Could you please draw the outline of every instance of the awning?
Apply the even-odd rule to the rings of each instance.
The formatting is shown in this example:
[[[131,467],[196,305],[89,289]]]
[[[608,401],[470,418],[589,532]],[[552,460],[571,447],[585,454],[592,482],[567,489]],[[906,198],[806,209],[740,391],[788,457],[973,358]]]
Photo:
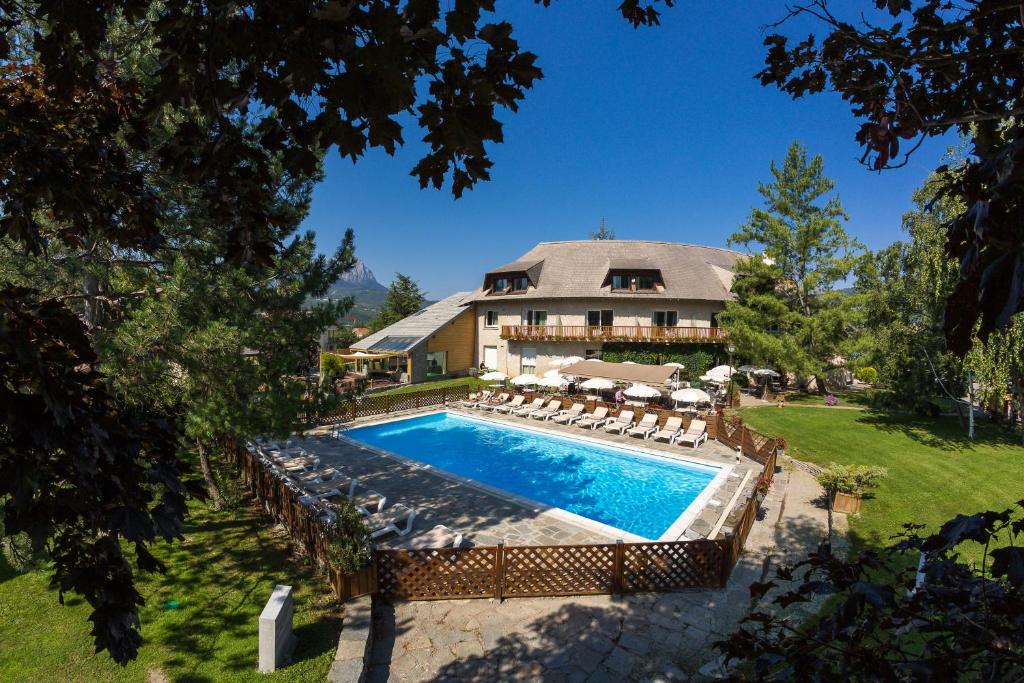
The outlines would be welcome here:
[[[667,385],[676,373],[676,368],[672,367],[619,363],[585,361],[561,368],[561,372],[566,375],[591,378],[602,378],[627,382],[647,384]]]
[[[347,361],[374,360],[384,359],[399,356],[404,356],[404,353],[373,353],[356,351],[358,352],[344,354],[328,352],[329,354]]]

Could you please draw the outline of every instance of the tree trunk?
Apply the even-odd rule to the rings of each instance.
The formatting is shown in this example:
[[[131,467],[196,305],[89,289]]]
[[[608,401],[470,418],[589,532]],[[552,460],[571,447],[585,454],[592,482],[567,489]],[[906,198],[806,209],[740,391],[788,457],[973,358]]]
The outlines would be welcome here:
[[[821,395],[825,395],[828,393],[825,379],[825,375],[816,373],[815,372],[814,376],[817,392]]]
[[[219,510],[226,506],[226,502],[217,484],[210,466],[208,455],[206,450],[202,443],[197,439],[197,445],[202,473],[214,510]]]
[[[973,372],[969,371],[968,374],[968,425],[968,436],[972,441],[975,437],[974,403],[974,401]]]

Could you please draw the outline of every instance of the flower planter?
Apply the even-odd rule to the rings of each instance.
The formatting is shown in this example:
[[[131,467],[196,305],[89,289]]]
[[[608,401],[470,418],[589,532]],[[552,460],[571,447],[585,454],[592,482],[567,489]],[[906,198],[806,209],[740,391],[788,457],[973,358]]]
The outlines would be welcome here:
[[[861,497],[840,492],[836,492],[833,497],[832,504],[833,511],[847,513],[859,513],[861,505]]]

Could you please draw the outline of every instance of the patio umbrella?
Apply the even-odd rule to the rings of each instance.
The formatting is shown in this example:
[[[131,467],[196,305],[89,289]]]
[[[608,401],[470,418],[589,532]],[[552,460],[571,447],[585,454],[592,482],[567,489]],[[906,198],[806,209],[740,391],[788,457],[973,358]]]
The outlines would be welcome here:
[[[757,367],[750,365],[743,365],[738,368],[738,372],[755,372],[756,373]]]
[[[498,371],[490,371],[481,375],[480,375],[479,379],[487,381],[503,381],[507,379],[507,375]]]
[[[530,385],[536,385],[540,379],[537,376],[531,373],[527,373],[515,377],[510,380],[512,384],[517,386]]]
[[[682,389],[672,392],[670,396],[673,400],[685,403],[690,403],[711,402],[711,398],[709,394],[701,390],[692,388]]]
[[[663,367],[673,367],[679,369],[685,369],[685,365],[681,363],[675,362],[671,362],[663,364]]]
[[[634,384],[622,392],[627,396],[634,398],[639,398],[648,399],[657,397],[661,395],[661,391],[653,387],[643,384]]]
[[[630,361],[625,361],[621,364],[631,364],[629,365],[637,364],[636,362]]]
[[[589,358],[585,360],[588,362],[601,362],[601,359],[597,358]]]
[[[584,358],[577,356],[570,356],[563,359],[559,362],[555,364],[561,367],[565,367],[573,364],[579,362],[584,361]]]
[[[560,370],[556,368],[552,368],[554,369],[550,369],[544,373],[543,377],[547,378],[548,377],[555,377],[560,376]]]
[[[540,379],[538,383],[538,386],[557,389],[562,388],[568,385],[568,380],[560,376],[547,376]]]
[[[610,380],[603,378],[592,378],[585,381],[580,385],[583,389],[594,390],[604,390],[614,388],[614,383]]]
[[[756,376],[763,377],[779,377],[780,373],[771,369],[764,368],[760,369],[755,369],[752,373]]]

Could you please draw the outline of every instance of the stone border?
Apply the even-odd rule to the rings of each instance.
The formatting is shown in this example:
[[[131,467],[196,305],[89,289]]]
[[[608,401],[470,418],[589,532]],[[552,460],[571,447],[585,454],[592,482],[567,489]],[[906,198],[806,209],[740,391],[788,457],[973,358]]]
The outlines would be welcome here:
[[[650,539],[530,498],[488,485],[407,457],[357,441],[344,434],[347,430],[418,418],[423,416],[450,412],[443,408],[423,411],[417,414],[398,417],[392,416],[349,425],[339,429],[339,437],[351,445],[395,460],[407,466],[425,470],[438,476],[529,508],[541,515],[547,515],[554,518],[609,537],[631,542],[675,541],[706,506],[734,469],[733,465],[707,462],[691,456],[668,454],[653,450],[626,446],[583,435],[578,436],[578,440],[648,458],[672,463],[676,461],[693,466],[718,470],[717,474],[657,539]],[[511,425],[502,421],[489,419],[456,411],[451,411],[462,418],[501,426],[510,429],[528,432],[532,431],[563,440],[569,438],[561,433],[531,426]]]
[[[370,595],[352,599],[344,603],[344,614],[335,659],[330,668],[327,677],[328,683],[359,683],[364,680],[370,656],[373,636],[372,600]]]

